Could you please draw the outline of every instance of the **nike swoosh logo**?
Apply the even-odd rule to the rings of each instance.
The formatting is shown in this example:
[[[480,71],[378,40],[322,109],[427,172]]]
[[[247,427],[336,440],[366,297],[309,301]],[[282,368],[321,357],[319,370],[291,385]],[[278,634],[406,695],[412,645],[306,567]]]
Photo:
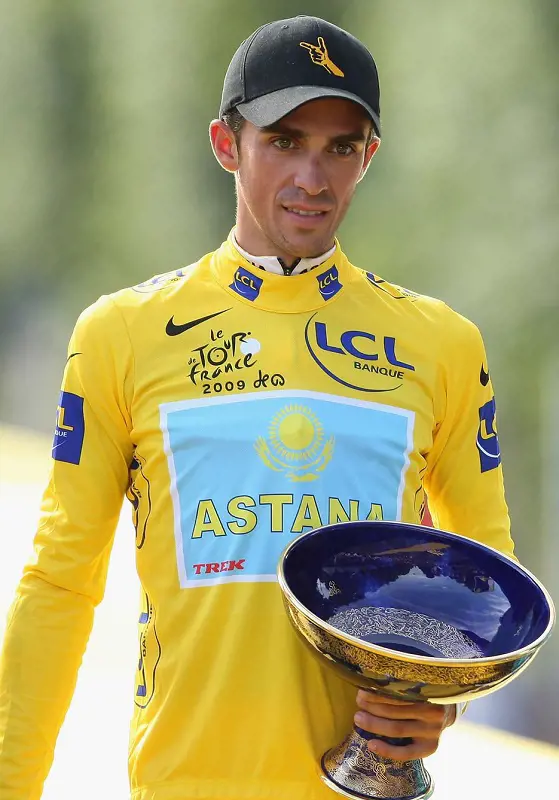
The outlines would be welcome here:
[[[83,353],[79,352],[75,352],[71,354],[70,354],[67,359],[66,364],[74,357]]]
[[[193,328],[202,323],[220,315],[232,309],[229,308],[188,322],[180,325],[175,324],[174,317],[171,317],[166,326],[166,333],[170,336],[176,336]]]
[[[480,382],[482,386],[486,386],[488,383],[490,378],[489,373],[485,371],[484,366],[482,365],[480,373]]]

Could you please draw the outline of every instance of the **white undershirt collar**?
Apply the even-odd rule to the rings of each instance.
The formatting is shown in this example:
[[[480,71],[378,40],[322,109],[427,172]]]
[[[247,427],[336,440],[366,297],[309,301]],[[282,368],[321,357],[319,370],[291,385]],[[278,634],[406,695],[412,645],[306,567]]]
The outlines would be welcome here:
[[[296,275],[307,272],[322,264],[333,255],[336,249],[335,245],[325,253],[319,256],[311,258],[301,258],[289,272],[286,272],[280,260],[275,256],[255,256],[250,254],[240,247],[233,232],[231,233],[232,242],[238,251],[247,261],[260,268],[271,273],[287,276]]]

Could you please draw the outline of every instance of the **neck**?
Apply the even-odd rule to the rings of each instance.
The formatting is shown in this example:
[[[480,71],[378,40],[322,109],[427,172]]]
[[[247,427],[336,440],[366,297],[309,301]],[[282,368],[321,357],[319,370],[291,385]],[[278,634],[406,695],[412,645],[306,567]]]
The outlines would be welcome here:
[[[335,243],[334,236],[326,245],[323,251],[320,247],[316,252],[305,250],[301,253],[286,249],[280,245],[268,238],[261,228],[256,223],[254,219],[244,204],[239,202],[237,208],[236,219],[234,231],[236,241],[244,251],[257,256],[278,258],[288,267],[302,259],[313,259],[320,256],[324,252],[330,249]]]

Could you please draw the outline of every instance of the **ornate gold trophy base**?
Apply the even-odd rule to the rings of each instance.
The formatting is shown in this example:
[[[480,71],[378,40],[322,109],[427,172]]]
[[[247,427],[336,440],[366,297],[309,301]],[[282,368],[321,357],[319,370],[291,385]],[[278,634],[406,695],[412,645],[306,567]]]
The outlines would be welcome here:
[[[341,744],[327,751],[322,758],[321,763],[323,772],[322,779],[331,789],[348,798],[358,798],[368,800],[426,800],[432,796],[434,789],[433,782],[422,761],[418,760],[403,762],[386,759],[371,752],[366,744],[373,737],[359,727],[355,727]],[[398,740],[388,740],[394,742]]]

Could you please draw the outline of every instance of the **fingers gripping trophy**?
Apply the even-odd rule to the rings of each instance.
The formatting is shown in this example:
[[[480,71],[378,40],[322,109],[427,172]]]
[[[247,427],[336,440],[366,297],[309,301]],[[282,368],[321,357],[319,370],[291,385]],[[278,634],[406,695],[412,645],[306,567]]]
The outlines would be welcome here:
[[[481,697],[507,685],[527,667],[551,633],[555,617],[552,599],[539,581],[521,565],[491,547],[442,530],[394,522],[347,522],[315,529],[295,539],[285,550],[278,565],[278,578],[288,617],[298,635],[316,657],[357,687],[405,701],[451,704]],[[321,759],[322,778],[329,787],[345,797],[391,800],[424,800],[433,794],[434,784],[421,760],[397,762],[370,752],[366,743],[375,736],[355,726],[344,741],[325,753]],[[390,743],[409,744],[408,739]]]

